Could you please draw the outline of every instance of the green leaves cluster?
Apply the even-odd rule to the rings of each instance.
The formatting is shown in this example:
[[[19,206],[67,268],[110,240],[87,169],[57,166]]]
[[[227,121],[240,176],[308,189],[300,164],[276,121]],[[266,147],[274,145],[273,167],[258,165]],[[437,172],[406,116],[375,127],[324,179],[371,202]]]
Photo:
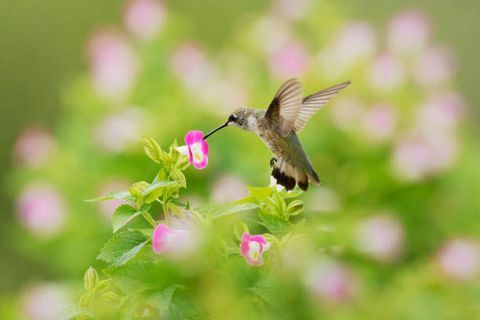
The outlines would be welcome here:
[[[278,238],[284,238],[291,228],[293,219],[303,211],[303,202],[297,199],[301,192],[297,191],[289,192],[277,190],[275,186],[263,187],[248,187],[249,195],[242,199],[224,204],[214,204],[192,209],[188,202],[183,202],[179,199],[181,189],[187,188],[187,182],[183,171],[189,166],[188,159],[177,151],[178,144],[174,142],[167,151],[163,150],[155,140],[147,137],[143,139],[145,154],[160,168],[151,182],[141,181],[132,184],[128,190],[110,193],[89,201],[99,201],[115,199],[125,201],[114,212],[112,218],[113,236],[102,248],[97,258],[107,265],[105,272],[109,275],[109,279],[100,281],[97,272],[91,267],[85,274],[85,292],[79,301],[79,317],[89,317],[96,312],[91,301],[102,301],[110,299],[113,301],[111,314],[118,312],[133,316],[140,310],[147,308],[150,313],[164,316],[176,310],[172,302],[176,295],[185,294],[177,288],[184,288],[180,280],[172,276],[159,282],[160,278],[171,272],[163,267],[161,262],[155,259],[149,244],[153,230],[159,222],[169,224],[169,219],[176,215],[181,216],[188,212],[193,219],[206,230],[214,230],[217,219],[229,217],[237,220],[231,234],[239,239],[244,232],[248,232],[250,223],[264,230],[264,236],[273,244],[279,243]],[[226,248],[226,259],[231,254],[238,255],[238,241],[231,240],[231,245],[226,245],[227,241],[219,241],[221,248],[214,248],[209,252],[220,252]],[[161,217],[154,217],[152,212],[162,211]],[[154,304],[146,303],[154,300]],[[143,295],[143,300],[137,297]]]

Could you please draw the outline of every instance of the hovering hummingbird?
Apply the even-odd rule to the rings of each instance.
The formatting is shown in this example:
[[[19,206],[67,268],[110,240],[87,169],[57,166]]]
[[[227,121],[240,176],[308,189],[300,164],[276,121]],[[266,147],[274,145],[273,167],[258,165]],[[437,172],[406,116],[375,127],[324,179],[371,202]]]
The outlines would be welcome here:
[[[302,190],[306,191],[310,182],[318,185],[320,181],[307,156],[297,135],[304,127],[310,118],[334,96],[349,85],[350,81],[345,82],[312,94],[303,98],[302,85],[298,79],[290,79],[279,88],[269,106],[266,110],[243,107],[235,110],[224,124],[213,130],[203,138],[206,139],[215,132],[230,125],[235,126],[246,131],[251,131],[257,134],[270,149],[274,156],[270,161],[270,167],[273,169],[271,175],[276,179],[278,184],[283,185],[286,190],[292,190],[297,183]]]

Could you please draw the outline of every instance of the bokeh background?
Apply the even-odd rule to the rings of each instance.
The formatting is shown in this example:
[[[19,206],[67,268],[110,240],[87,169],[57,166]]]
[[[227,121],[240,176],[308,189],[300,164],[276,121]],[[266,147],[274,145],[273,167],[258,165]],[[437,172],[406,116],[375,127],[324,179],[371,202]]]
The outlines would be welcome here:
[[[366,4],[355,1],[176,1],[136,0],[130,1],[0,1],[0,262],[0,318],[48,319],[52,313],[49,306],[78,298],[81,277],[111,233],[108,221],[115,204],[91,205],[81,200],[115,190],[153,174],[138,139],[145,135],[153,136],[165,147],[193,127],[206,131],[220,123],[231,110],[241,105],[266,106],[280,83],[294,75],[302,80],[308,93],[350,79],[354,84],[314,118],[301,137],[324,184],[302,196],[308,205],[306,215],[319,223],[328,235],[327,247],[332,260],[304,277],[315,300],[335,302],[320,306],[319,314],[346,319],[362,317],[426,319],[431,318],[475,318],[480,310],[479,249],[480,178],[479,121],[477,78],[479,47],[473,32],[480,29],[479,4],[475,1],[370,1]],[[204,172],[190,171],[188,196],[194,203],[221,202],[243,197],[246,185],[268,185],[268,152],[254,136],[228,129],[211,142],[211,163]]]

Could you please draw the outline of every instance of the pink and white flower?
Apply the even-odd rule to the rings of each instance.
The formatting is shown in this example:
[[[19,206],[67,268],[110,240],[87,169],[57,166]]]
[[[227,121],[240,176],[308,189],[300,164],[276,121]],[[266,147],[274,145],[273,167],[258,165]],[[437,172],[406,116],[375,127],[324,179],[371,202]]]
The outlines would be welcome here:
[[[446,47],[437,47],[431,48],[422,53],[418,63],[415,68],[414,75],[415,80],[421,85],[427,87],[438,87],[444,84],[451,79],[455,70],[455,65],[452,53]]]
[[[270,248],[270,243],[266,239],[266,238],[261,235],[251,235],[245,232],[242,236],[240,247],[241,254],[245,259],[248,264],[252,266],[259,266],[263,265],[263,259],[262,254]]]
[[[188,257],[190,255],[195,251],[198,246],[198,236],[191,227],[185,228],[175,228],[168,226],[165,224],[158,224],[152,234],[152,248],[155,253],[159,255],[167,255],[170,257],[175,259]]]
[[[22,319],[37,320],[49,320],[63,318],[62,316],[65,312],[72,302],[67,289],[55,283],[45,283],[26,288],[22,294],[21,293],[19,310],[22,316]]]
[[[450,241],[441,248],[437,260],[441,270],[445,275],[454,280],[461,281],[465,281],[471,279],[480,272],[480,245],[474,240],[466,238],[458,238]]]
[[[36,234],[41,236],[50,237],[59,233],[62,229],[64,225],[66,216],[65,204],[59,192],[54,186],[43,183],[36,183],[27,186],[20,196],[17,203],[18,216],[24,227]]]
[[[269,60],[269,66],[272,73],[281,79],[292,77],[301,77],[306,72],[309,62],[309,55],[305,47],[300,43],[296,41],[287,41],[271,53]]]
[[[316,299],[328,304],[333,304],[344,303],[351,299],[355,292],[355,285],[350,271],[347,267],[340,263],[332,260],[325,260],[314,263],[307,271],[304,280],[307,287],[308,287]]]
[[[159,32],[165,21],[166,12],[162,2],[155,0],[132,0],[127,3],[123,18],[126,28],[135,36],[143,40],[149,40],[154,38]]]
[[[370,257],[372,259],[382,263],[389,263],[393,262],[399,258],[402,252],[404,244],[404,234],[402,225],[398,219],[389,214],[380,214],[366,219],[360,223],[357,229],[356,240],[356,245],[359,251]]]
[[[431,25],[429,20],[422,12],[414,10],[400,12],[400,13],[393,17],[393,18],[388,29],[387,36],[388,47],[395,52],[399,52],[403,54],[417,54],[425,48],[428,42],[431,32]]]
[[[382,142],[388,140],[394,133],[397,121],[397,114],[396,109],[389,105],[385,104],[382,104],[374,106],[366,112],[363,118],[363,130],[366,137],[373,142]]]
[[[40,127],[29,127],[22,132],[18,138],[14,148],[14,154],[16,158],[29,167],[33,168],[37,168],[45,164],[48,160],[55,148],[55,141],[51,134],[47,129]]]
[[[203,169],[207,166],[208,162],[208,146],[207,142],[203,138],[203,131],[194,130],[188,132],[185,136],[184,140],[186,145],[178,147],[177,150],[182,154],[189,156],[189,161],[195,168],[199,169]]]
[[[132,48],[120,34],[108,30],[106,31],[101,31],[93,35],[88,44],[88,50],[90,69],[93,83],[95,88],[99,93],[107,98],[117,100],[124,98],[133,85],[135,79],[138,72],[138,62]]]
[[[394,56],[388,53],[384,53],[377,56],[373,62],[371,70],[370,79],[370,83],[373,89],[384,91],[389,91],[397,89],[405,80],[405,71],[402,65],[398,59]]]

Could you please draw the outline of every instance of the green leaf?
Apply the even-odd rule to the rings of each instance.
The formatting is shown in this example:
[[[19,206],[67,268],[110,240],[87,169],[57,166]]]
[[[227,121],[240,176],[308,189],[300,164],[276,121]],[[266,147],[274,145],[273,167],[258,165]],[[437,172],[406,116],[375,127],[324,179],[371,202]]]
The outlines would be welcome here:
[[[122,191],[118,192],[114,192],[108,193],[102,196],[92,199],[84,200],[87,202],[97,202],[107,200],[118,200],[131,201],[132,199],[130,192],[126,191]]]
[[[145,200],[145,203],[151,203],[153,202],[160,197],[163,193],[165,188],[174,185],[178,184],[177,183],[176,181],[159,181],[152,184],[142,192],[142,196]]]
[[[182,171],[176,168],[172,168],[170,171],[170,177],[176,181],[181,187],[186,188],[187,186],[187,184],[185,176]]]
[[[242,235],[246,232],[248,233],[249,232],[248,228],[246,224],[240,221],[234,225],[234,232],[238,240],[241,240]]]
[[[287,212],[289,216],[295,216],[299,214],[303,211],[304,205],[304,203],[300,200],[294,200],[290,202],[287,207]]]
[[[247,186],[247,190],[248,190],[251,197],[258,198],[263,199],[261,198],[266,198],[272,195],[273,191],[273,188],[271,187],[259,187]]]
[[[205,216],[208,215],[213,219],[241,212],[255,209],[259,207],[258,203],[253,202],[248,198],[244,199],[225,204],[219,205],[211,205],[195,209],[195,211]]]
[[[106,262],[111,266],[120,266],[125,264],[136,256],[138,253],[148,241],[147,237],[143,233],[136,231],[127,230],[122,232],[117,233],[105,244],[97,258]]]
[[[99,279],[96,271],[93,267],[89,267],[87,271],[85,272],[84,277],[84,287],[87,292],[93,291]]]
[[[140,215],[141,213],[134,208],[128,205],[120,205],[115,211],[112,217],[112,221],[113,233],[115,233],[124,226],[136,217]]]
[[[149,137],[144,137],[142,140],[144,147],[145,152],[148,157],[155,162],[161,164],[159,163],[164,162],[165,156],[164,157],[164,152],[158,144],[153,138]]]

